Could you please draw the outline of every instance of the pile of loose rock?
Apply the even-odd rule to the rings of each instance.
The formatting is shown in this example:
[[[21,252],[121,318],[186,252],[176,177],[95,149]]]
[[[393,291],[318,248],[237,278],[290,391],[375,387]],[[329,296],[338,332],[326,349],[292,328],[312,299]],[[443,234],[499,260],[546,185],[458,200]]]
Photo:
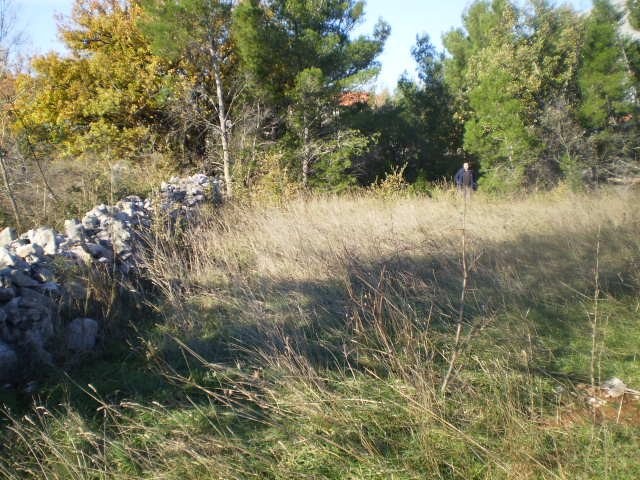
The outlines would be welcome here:
[[[174,212],[178,210],[185,212],[199,205],[206,200],[219,200],[221,196],[221,182],[203,174],[196,174],[190,177],[173,177],[167,182],[162,183],[160,189],[160,194],[161,200],[160,205],[163,210],[170,212]]]
[[[57,307],[70,293],[72,287],[58,281],[54,264],[60,262],[90,267],[101,264],[107,264],[123,274],[132,274],[139,264],[138,248],[140,236],[151,226],[154,215],[159,212],[174,218],[186,214],[220,194],[219,181],[201,174],[183,178],[175,177],[161,186],[159,193],[153,201],[135,196],[126,197],[112,206],[100,205],[87,212],[81,220],[66,220],[64,234],[47,227],[36,228],[19,236],[13,228],[6,228],[0,232],[0,382],[11,379],[24,361],[52,362],[48,348],[53,337],[64,339],[66,349],[73,352],[89,351],[94,348],[99,334],[99,322],[90,318],[75,318],[68,322],[55,318]]]

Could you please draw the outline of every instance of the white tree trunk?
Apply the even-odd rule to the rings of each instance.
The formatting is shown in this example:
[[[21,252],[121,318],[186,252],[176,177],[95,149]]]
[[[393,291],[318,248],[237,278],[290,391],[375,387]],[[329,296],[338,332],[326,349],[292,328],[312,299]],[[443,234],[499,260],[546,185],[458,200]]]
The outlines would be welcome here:
[[[303,139],[302,166],[302,180],[303,188],[306,189],[308,188],[308,182],[310,167],[310,149],[308,144],[309,140],[308,128],[306,127],[304,128]]]
[[[229,150],[229,131],[227,123],[227,113],[224,98],[222,84],[222,78],[218,64],[214,62],[213,67],[214,77],[216,85],[216,91],[218,107],[219,123],[219,128],[222,146],[223,160],[223,171],[225,182],[226,192],[227,198],[232,198],[233,189],[232,184],[231,170],[230,169],[231,158]]]
[[[10,202],[18,231],[22,231],[21,220],[17,204],[11,186],[5,162],[5,151],[0,148],[0,168],[6,192]]]

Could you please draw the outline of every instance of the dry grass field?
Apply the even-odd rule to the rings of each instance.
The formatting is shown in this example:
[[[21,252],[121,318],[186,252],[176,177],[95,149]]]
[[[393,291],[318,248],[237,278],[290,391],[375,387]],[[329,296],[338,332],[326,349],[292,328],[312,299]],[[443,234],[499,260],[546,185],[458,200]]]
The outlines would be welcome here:
[[[297,199],[284,206],[233,206],[203,214],[197,227],[158,234],[151,243],[147,274],[154,287],[145,297],[151,320],[138,321],[130,347],[116,349],[70,374],[65,387],[51,385],[25,412],[5,411],[0,452],[0,477],[67,479],[191,478],[242,479],[516,479],[639,478],[640,417],[637,398],[630,394],[613,399],[598,387],[605,378],[619,376],[631,389],[640,389],[640,220],[638,192],[612,190],[582,195],[563,191],[501,200],[477,194],[468,205],[450,191],[427,197],[401,194],[383,197],[375,194]]]

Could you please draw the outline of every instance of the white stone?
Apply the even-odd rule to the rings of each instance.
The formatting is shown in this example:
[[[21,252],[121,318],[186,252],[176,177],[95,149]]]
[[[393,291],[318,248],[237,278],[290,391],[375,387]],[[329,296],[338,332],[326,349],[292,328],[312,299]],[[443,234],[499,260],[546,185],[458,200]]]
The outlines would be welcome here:
[[[11,267],[15,265],[15,257],[9,253],[9,252],[6,248],[2,247],[0,247],[0,269]]]
[[[41,227],[35,230],[31,230],[28,232],[31,243],[41,246],[43,249],[45,254],[50,255],[54,255],[57,253],[58,239],[54,230],[50,228],[46,227]]]
[[[11,227],[5,227],[0,233],[0,247],[4,247],[8,245],[13,241],[17,239],[17,234],[15,229]]]
[[[83,224],[79,221],[75,219],[70,220],[66,220],[64,224],[65,233],[69,240],[73,242],[82,242],[85,237]]]
[[[600,408],[605,405],[606,405],[607,402],[605,400],[595,397],[592,396],[587,398],[587,404],[591,407],[595,409]]]
[[[87,229],[91,230],[99,228],[100,224],[100,222],[97,216],[91,212],[89,212],[84,216],[82,220],[82,224],[85,229]]]
[[[616,377],[612,377],[601,384],[601,389],[604,391],[606,396],[610,398],[618,398],[624,394],[627,388],[626,384],[623,381]]]
[[[34,244],[26,244],[18,246],[15,250],[15,254],[19,257],[23,258],[23,259],[31,255],[36,255],[37,253]]]
[[[78,246],[70,247],[69,251],[78,264],[83,264],[87,265],[91,264],[93,259],[92,255],[81,246],[77,245]]]

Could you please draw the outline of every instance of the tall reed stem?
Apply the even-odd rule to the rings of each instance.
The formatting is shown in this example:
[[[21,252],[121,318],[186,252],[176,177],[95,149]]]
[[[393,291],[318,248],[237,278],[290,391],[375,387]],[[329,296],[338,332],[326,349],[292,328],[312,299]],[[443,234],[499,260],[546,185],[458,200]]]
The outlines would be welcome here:
[[[595,388],[596,381],[595,376],[595,366],[597,342],[598,324],[600,287],[599,286],[599,261],[600,243],[601,227],[598,227],[596,246],[596,251],[594,275],[594,286],[593,307],[594,305],[593,313],[591,317],[591,351],[590,372],[591,388]]]
[[[440,390],[441,394],[445,393],[452,374],[457,360],[460,354],[460,342],[464,317],[465,301],[468,278],[468,269],[466,259],[466,224],[468,197],[467,192],[463,192],[464,203],[463,208],[461,238],[462,268],[462,283],[460,296],[460,300],[456,325],[456,330],[453,349],[447,372],[443,380]]]

